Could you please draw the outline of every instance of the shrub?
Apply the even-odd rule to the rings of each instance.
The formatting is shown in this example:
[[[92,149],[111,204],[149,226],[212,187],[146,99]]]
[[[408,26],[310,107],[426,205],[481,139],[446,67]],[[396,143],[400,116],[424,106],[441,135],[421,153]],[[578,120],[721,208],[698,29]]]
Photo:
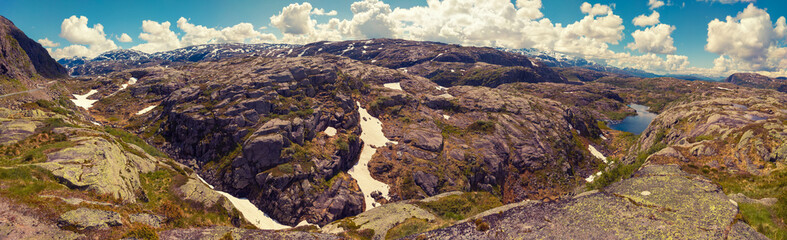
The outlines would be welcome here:
[[[479,120],[469,125],[467,129],[470,131],[481,132],[490,133],[494,132],[496,123],[492,121],[487,121]]]

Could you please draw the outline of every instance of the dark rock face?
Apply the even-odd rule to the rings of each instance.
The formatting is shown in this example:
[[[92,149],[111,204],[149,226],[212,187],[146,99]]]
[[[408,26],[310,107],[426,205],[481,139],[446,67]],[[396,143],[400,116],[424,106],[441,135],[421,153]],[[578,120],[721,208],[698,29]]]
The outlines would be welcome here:
[[[555,202],[545,202],[531,201],[512,208],[507,206],[501,207],[501,211],[489,210],[490,214],[477,216],[475,221],[468,221],[449,227],[409,237],[407,239],[555,239],[579,238],[584,239],[648,239],[669,236],[684,239],[768,239],[748,225],[736,219],[738,212],[737,204],[729,199],[718,187],[706,179],[680,171],[678,167],[673,165],[651,165],[643,168],[632,178],[613,184],[602,192],[594,191],[581,194],[573,199]]]
[[[357,136],[360,132],[357,108],[352,98],[342,94],[348,83],[346,79],[340,79],[334,70],[342,64],[338,58],[308,58],[273,62],[263,58],[242,61],[237,64],[209,63],[191,70],[191,75],[204,76],[219,72],[229,77],[202,83],[197,82],[173,92],[163,102],[161,134],[167,142],[165,146],[181,161],[199,169],[203,177],[220,189],[238,196],[245,196],[276,220],[293,226],[303,220],[322,225],[363,211],[364,201],[356,182],[343,172],[351,168],[358,157],[362,144]],[[320,133],[328,127],[335,127],[339,133],[335,137]],[[252,75],[238,79],[231,72],[250,71]]]
[[[737,73],[728,77],[725,81],[737,85],[747,87],[769,89],[773,89],[782,92],[787,93],[787,81],[783,78],[772,78],[755,73]]]
[[[560,195],[572,189],[578,176],[588,176],[595,161],[585,148],[575,144],[582,139],[597,139],[600,133],[595,119],[589,113],[551,101],[524,94],[507,85],[492,89],[483,87],[463,86],[443,90],[428,81],[407,80],[400,83],[404,91],[395,91],[409,96],[410,101],[386,103],[391,97],[390,93],[383,93],[375,101],[376,113],[380,116],[386,136],[400,143],[378,150],[379,155],[369,164],[372,175],[392,184],[392,191],[397,199],[419,198],[456,190],[497,192],[502,195],[504,202],[514,202],[526,199],[539,199]],[[536,175],[561,180],[549,182]]]
[[[418,171],[413,174],[413,179],[417,185],[423,189],[429,196],[432,196],[436,194],[435,189],[438,185],[438,178],[433,175],[425,173],[421,171]]]
[[[14,56],[12,48],[15,48],[14,43],[8,41],[11,39],[6,39],[0,40],[3,54],[2,55],[6,63],[1,65],[11,64],[12,65],[22,64],[23,66],[19,69],[25,69],[24,65],[28,64],[32,64],[36,73],[46,78],[58,78],[67,76],[66,69],[55,61],[41,45],[35,41],[29,38],[10,21],[4,17],[0,16],[0,35],[5,36],[9,36],[15,40],[17,46],[26,52],[26,58],[21,56]],[[14,57],[16,62],[11,62]],[[8,65],[4,68],[8,69]]]

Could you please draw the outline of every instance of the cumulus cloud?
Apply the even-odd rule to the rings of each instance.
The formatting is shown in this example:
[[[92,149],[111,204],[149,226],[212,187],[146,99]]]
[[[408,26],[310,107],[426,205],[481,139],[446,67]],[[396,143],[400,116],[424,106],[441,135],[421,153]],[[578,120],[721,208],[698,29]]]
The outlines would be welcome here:
[[[582,13],[588,14],[592,16],[597,15],[606,15],[612,12],[611,8],[607,5],[604,5],[597,3],[594,5],[592,5],[586,2],[584,2],[580,7]]]
[[[649,9],[651,9],[651,10],[659,8],[665,5],[665,3],[663,1],[659,0],[649,0],[648,3]]]
[[[305,1],[303,4],[294,3],[284,7],[279,14],[270,17],[271,25],[278,28],[282,33],[289,34],[307,34],[311,32],[316,24],[316,21],[312,20],[310,16],[313,8],[311,4]]]
[[[60,58],[76,56],[85,57],[94,57],[101,53],[118,48],[112,40],[106,38],[103,25],[97,23],[91,27],[88,26],[88,18],[84,16],[73,16],[64,19],[61,25],[61,30],[60,37],[66,39],[71,45],[62,48],[50,50],[50,54],[55,58]]]
[[[143,20],[142,27],[143,32],[138,37],[138,38],[147,42],[133,47],[131,48],[137,50],[144,52],[150,53],[170,50],[182,47],[181,46],[180,41],[177,36],[176,33],[170,30],[171,23],[167,21],[162,23],[150,20]]]
[[[784,17],[780,17],[775,23],[771,21],[771,17],[764,9],[760,9],[751,4],[735,17],[727,16],[725,20],[714,19],[708,25],[708,36],[705,48],[708,52],[716,53],[722,55],[714,61],[716,69],[763,70],[787,69],[787,64],[784,60],[787,56],[787,49],[783,46],[782,42],[787,34],[787,24]]]
[[[117,37],[117,40],[120,42],[131,42],[133,41],[131,37],[128,34],[124,33],[119,37]]]
[[[339,28],[344,35],[353,38],[382,38],[386,37],[390,38],[396,36],[397,26],[397,21],[390,17],[392,11],[389,5],[379,0],[362,0],[364,1],[355,2],[350,6],[353,13],[353,18],[349,20],[344,20],[339,23]]]
[[[595,58],[614,54],[608,48],[610,44],[616,44],[622,39],[624,26],[621,18],[612,12],[612,7],[607,5],[584,3],[579,6],[579,11],[587,14],[581,20],[567,25],[552,23],[550,19],[544,17],[540,10],[542,5],[540,0],[518,0],[515,4],[508,0],[490,0],[484,1],[462,0],[435,0],[427,2],[427,6],[418,6],[410,8],[395,8],[390,16],[399,23],[399,36],[408,39],[437,41],[467,45],[518,48],[534,48],[558,51],[584,57]]]
[[[649,16],[647,16],[643,14],[636,17],[632,21],[634,25],[643,27],[655,25],[659,23],[660,14],[656,11],[652,11],[654,12]]]
[[[38,39],[38,41],[36,41],[44,47],[47,48],[52,48],[60,46],[60,44],[52,41],[47,38],[43,38],[45,39]]]
[[[647,53],[670,54],[675,52],[674,41],[670,34],[675,30],[675,27],[667,24],[659,24],[659,25],[647,28],[643,30],[637,30],[631,34],[634,39],[634,42],[628,44],[627,48],[634,50],[639,50],[640,52]]]
[[[154,21],[148,20],[143,21],[142,27],[143,31],[138,38],[147,42],[131,48],[149,53],[172,50],[178,48],[201,44],[224,43],[259,43],[276,41],[276,37],[273,34],[257,32],[252,24],[248,23],[240,23],[233,26],[219,29],[207,27],[190,23],[188,19],[182,17],[177,20],[177,27],[184,33],[180,39],[174,31],[170,29],[172,23],[168,22],[159,23]]]
[[[327,12],[323,9],[319,8],[314,8],[311,13],[313,15],[317,15],[334,16],[338,14],[338,12],[334,10],[332,10]]]

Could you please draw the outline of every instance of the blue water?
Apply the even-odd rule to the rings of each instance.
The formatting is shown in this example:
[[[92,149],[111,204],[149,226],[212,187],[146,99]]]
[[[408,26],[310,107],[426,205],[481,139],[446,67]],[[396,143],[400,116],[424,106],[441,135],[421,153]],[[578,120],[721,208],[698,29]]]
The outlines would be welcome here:
[[[621,123],[610,125],[609,127],[615,130],[623,131],[632,133],[637,135],[644,131],[658,114],[652,113],[647,111],[648,107],[646,106],[636,104],[632,104],[628,106],[636,110],[637,115],[626,117]]]

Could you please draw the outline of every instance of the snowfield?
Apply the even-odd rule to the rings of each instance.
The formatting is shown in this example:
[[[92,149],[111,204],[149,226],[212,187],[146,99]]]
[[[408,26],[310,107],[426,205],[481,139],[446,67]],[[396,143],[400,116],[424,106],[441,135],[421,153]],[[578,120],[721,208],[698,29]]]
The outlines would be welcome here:
[[[371,193],[378,190],[384,198],[389,199],[389,186],[382,182],[378,181],[371,176],[369,169],[367,165],[376,151],[376,148],[384,146],[388,143],[398,144],[397,142],[391,141],[385,137],[382,131],[382,124],[378,119],[373,117],[361,106],[359,102],[356,102],[358,106],[361,119],[361,126],[362,132],[360,138],[364,142],[364,146],[361,152],[358,163],[347,172],[357,181],[364,196],[366,206],[365,210],[368,211],[376,206],[375,200],[371,197]]]
[[[98,101],[99,100],[92,100],[88,99],[88,97],[99,92],[96,90],[90,90],[87,94],[83,95],[71,94],[76,98],[70,100],[75,103],[74,104],[87,110],[92,107],[94,103]]]

